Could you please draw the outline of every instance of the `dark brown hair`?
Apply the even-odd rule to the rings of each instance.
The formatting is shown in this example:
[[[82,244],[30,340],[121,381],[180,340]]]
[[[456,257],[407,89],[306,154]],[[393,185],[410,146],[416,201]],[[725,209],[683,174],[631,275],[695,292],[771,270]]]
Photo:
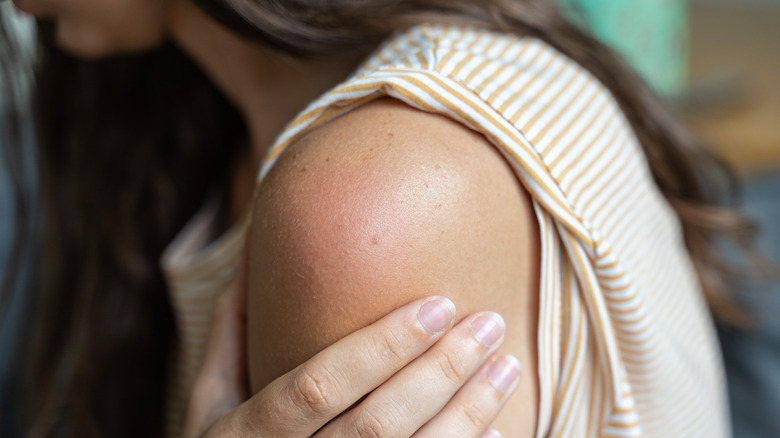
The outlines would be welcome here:
[[[31,419],[34,436],[161,436],[167,363],[175,339],[173,320],[158,262],[163,248],[202,201],[208,190],[222,187],[245,131],[239,115],[196,67],[175,48],[168,45],[148,54],[88,62],[71,58],[54,47],[50,25],[40,23],[35,108],[46,227],[44,242],[43,285],[37,297],[35,320],[35,354],[30,362]],[[563,19],[551,2],[536,0],[218,0],[193,0],[213,17],[240,34],[293,56],[326,57],[350,51],[370,51],[392,32],[422,22],[456,22],[540,38],[581,64],[612,91],[642,144],[657,185],[680,216],[686,243],[714,313],[730,320],[739,316],[728,293],[728,262],[721,257],[716,245],[725,238],[746,246],[754,230],[748,221],[722,204],[732,192],[733,180],[723,166],[708,154],[614,53]]]

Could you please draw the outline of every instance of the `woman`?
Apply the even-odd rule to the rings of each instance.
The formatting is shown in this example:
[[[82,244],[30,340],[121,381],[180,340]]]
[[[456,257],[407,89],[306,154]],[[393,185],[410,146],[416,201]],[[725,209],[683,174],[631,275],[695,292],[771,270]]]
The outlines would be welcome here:
[[[208,428],[215,434],[259,432],[263,436],[351,434],[361,436],[477,436],[491,423],[508,436],[728,436],[720,362],[701,288],[716,312],[729,306],[713,240],[743,227],[742,219],[716,207],[706,179],[723,173],[661,109],[643,85],[604,48],[563,21],[550,4],[536,1],[357,1],[22,0],[17,4],[42,19],[37,108],[49,233],[32,376],[36,435],[160,435],[164,412],[168,435],[196,435]],[[241,290],[247,288],[247,374],[253,399],[233,409],[241,395]],[[417,361],[412,361],[453,324],[447,300],[419,301],[433,292],[449,296],[464,315],[486,307],[500,312],[507,322],[491,312],[469,315]],[[201,378],[193,383],[204,356],[206,333],[217,294],[231,289],[221,305]],[[426,305],[436,305],[434,331],[413,316]],[[394,363],[369,373],[360,353]],[[516,359],[493,355],[501,342],[502,352],[518,356],[528,378],[517,381]],[[366,331],[347,336],[409,301],[413,302]],[[303,427],[284,405],[309,408]],[[229,393],[216,406],[206,401],[215,389]],[[238,267],[248,252],[246,285]],[[361,338],[385,349],[359,348]],[[397,327],[416,327],[417,339]],[[190,418],[182,420],[191,390]]]

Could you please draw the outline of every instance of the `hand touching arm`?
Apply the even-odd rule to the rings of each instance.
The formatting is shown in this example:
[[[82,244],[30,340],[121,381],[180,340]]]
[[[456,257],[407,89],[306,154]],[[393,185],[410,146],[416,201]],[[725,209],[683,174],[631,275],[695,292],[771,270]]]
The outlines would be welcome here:
[[[253,391],[257,391],[342,337],[373,322],[403,304],[428,295],[445,295],[454,301],[461,317],[477,310],[493,310],[505,317],[507,329],[501,351],[517,355],[524,367],[520,388],[494,424],[508,436],[532,436],[536,425],[537,396],[536,363],[536,331],[539,249],[536,224],[528,197],[502,158],[482,136],[440,116],[423,113],[391,100],[376,101],[311,132],[284,154],[267,178],[256,202],[250,245],[248,325],[250,377]],[[441,356],[458,380],[467,354],[474,354],[464,339],[461,346]]]

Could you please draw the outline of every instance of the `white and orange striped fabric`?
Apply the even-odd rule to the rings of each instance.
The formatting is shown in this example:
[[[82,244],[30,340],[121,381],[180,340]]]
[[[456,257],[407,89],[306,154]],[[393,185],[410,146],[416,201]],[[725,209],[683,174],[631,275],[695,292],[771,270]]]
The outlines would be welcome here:
[[[708,312],[682,241],[679,222],[654,184],[640,146],[610,93],[588,72],[540,40],[466,28],[425,25],[400,33],[384,44],[350,78],[314,102],[288,125],[270,150],[258,177],[258,186],[285,148],[313,129],[361,105],[388,95],[416,108],[449,117],[484,135],[505,157],[532,198],[542,241],[538,344],[540,399],[537,437],[723,437],[730,436],[721,359]],[[163,260],[179,322],[182,344],[169,411],[171,436],[175,436],[194,374],[200,363],[208,330],[210,306],[232,276],[242,245],[246,221],[210,246],[198,249],[196,234],[203,233],[204,213],[171,245]]]

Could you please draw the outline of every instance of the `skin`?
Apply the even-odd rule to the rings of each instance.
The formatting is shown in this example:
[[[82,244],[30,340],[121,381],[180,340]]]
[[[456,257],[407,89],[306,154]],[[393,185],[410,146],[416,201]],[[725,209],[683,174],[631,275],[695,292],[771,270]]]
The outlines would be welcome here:
[[[251,192],[258,163],[278,133],[306,104],[345,78],[359,62],[363,54],[346,54],[343,58],[324,61],[304,61],[279,55],[230,33],[185,0],[20,0],[19,7],[57,23],[57,43],[78,56],[93,58],[146,51],[169,38],[193,58],[242,113],[249,128],[251,151],[234,173],[232,217],[237,218],[248,204],[255,210],[249,250],[248,373],[253,393],[273,384],[323,349],[402,305],[437,292],[451,298],[458,307],[458,318],[486,308],[501,313],[509,327],[500,351],[519,357],[526,376],[535,376],[539,245],[534,214],[528,197],[505,162],[485,138],[452,121],[388,100],[373,102],[305,136],[280,159],[252,205]],[[507,436],[533,436],[536,424],[538,381],[527,377],[494,424]],[[457,382],[486,378],[475,369],[493,350],[476,353],[465,340],[449,344],[446,357]]]
[[[18,8],[37,17],[56,21],[57,27],[56,37],[58,45],[75,55],[85,58],[97,58],[118,53],[127,53],[142,52],[158,45],[167,37],[167,20],[170,3],[165,1],[147,0],[13,0]]]
[[[251,242],[256,252],[250,253],[249,338],[250,379],[255,391],[341,337],[374,321],[396,307],[437,290],[457,303],[461,316],[484,308],[501,313],[508,328],[501,351],[518,356],[528,377],[536,375],[536,328],[539,248],[537,227],[529,199],[504,160],[485,138],[444,117],[423,113],[389,98],[366,105],[314,131],[282,157],[268,177],[256,202]],[[536,425],[538,381],[527,377],[494,424],[505,436],[518,437],[532,436]]]
[[[518,360],[495,354],[485,362],[501,343],[503,335],[490,348],[477,341],[471,329],[475,320],[483,318],[500,318],[497,314],[478,313],[453,326],[457,310],[452,302],[442,297],[428,297],[402,306],[371,325],[348,335],[272,382],[250,398],[247,393],[244,336],[246,332],[246,263],[242,263],[242,268],[231,286],[220,296],[215,309],[205,362],[196,380],[182,437],[255,437],[412,436],[416,438],[436,438],[445,436],[499,438],[494,429],[485,430],[518,386]],[[466,354],[461,372],[472,376],[465,382],[443,372],[456,350]],[[502,363],[515,370],[513,382],[508,386],[495,385],[490,376]],[[443,312],[436,327],[422,324],[423,309],[438,305]],[[372,395],[358,403],[369,391]]]

